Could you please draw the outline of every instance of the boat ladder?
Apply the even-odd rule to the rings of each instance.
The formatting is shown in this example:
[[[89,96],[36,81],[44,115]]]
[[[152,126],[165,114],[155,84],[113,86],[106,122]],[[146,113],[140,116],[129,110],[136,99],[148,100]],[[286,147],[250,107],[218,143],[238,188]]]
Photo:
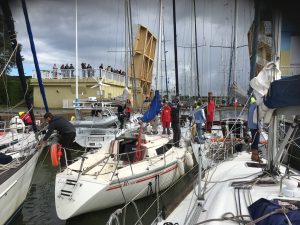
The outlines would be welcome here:
[[[78,184],[78,180],[72,179],[66,179],[65,186],[64,184],[64,189],[61,189],[60,192],[59,197],[61,197],[65,196],[69,198],[71,200],[75,189]]]

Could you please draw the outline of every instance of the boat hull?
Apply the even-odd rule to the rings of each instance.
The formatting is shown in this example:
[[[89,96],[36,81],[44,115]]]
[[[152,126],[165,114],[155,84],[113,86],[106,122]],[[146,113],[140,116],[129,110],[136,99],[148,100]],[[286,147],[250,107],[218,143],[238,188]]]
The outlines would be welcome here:
[[[9,169],[13,171],[6,171],[13,174],[7,174],[8,178],[5,177],[5,174],[2,174],[1,179],[5,180],[0,186],[0,206],[6,206],[1,208],[0,213],[0,224],[4,224],[9,221],[10,221],[12,216],[19,210],[26,198],[31,182],[33,175],[38,159],[40,152],[36,151],[33,155],[29,156],[29,158],[25,161],[21,165],[14,169]]]
[[[55,197],[56,211],[59,218],[64,220],[88,212],[100,210],[125,203],[135,199],[139,199],[147,196],[147,193],[155,193],[155,185],[157,181],[159,184],[159,189],[162,190],[168,187],[180,177],[178,169],[177,163],[173,163],[163,168],[155,168],[139,176],[132,176],[124,179],[119,183],[117,178],[110,182],[99,182],[95,179],[91,180],[80,179],[75,188],[72,196],[61,196],[61,190],[66,188],[66,180],[71,178],[69,176],[57,175],[56,180]],[[77,180],[75,176],[73,180]],[[126,199],[125,202],[124,195]]]

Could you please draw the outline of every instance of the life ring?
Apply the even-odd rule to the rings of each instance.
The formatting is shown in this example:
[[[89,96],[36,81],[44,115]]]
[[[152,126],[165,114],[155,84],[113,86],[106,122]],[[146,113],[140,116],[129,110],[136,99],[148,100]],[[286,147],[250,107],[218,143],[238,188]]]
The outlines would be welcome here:
[[[54,143],[51,147],[51,151],[50,149],[51,155],[51,159],[53,168],[54,167],[58,167],[60,160],[60,159],[62,155],[61,145],[57,143],[55,145]]]

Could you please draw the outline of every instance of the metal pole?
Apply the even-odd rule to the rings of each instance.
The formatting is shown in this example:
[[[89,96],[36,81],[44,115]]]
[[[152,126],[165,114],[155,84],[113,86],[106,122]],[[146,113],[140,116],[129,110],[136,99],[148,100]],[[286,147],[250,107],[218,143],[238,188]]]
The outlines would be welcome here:
[[[199,75],[198,58],[198,53],[197,36],[197,30],[196,13],[196,5],[195,0],[193,1],[194,5],[194,22],[195,38],[195,42],[196,64],[196,68],[197,84],[197,94],[198,98],[200,97],[200,93],[199,80]]]
[[[76,89],[75,96],[75,110],[77,110],[78,104],[78,75],[79,77],[78,68],[78,23],[77,4],[77,0],[75,0],[75,50],[76,48],[75,55],[76,59],[75,60],[75,68],[76,72],[75,81],[75,91]]]
[[[179,96],[179,92],[178,79],[178,70],[177,53],[177,43],[176,20],[176,11],[175,0],[173,0],[173,18],[174,34],[174,52],[175,68],[175,89],[176,87],[175,92],[176,96]]]

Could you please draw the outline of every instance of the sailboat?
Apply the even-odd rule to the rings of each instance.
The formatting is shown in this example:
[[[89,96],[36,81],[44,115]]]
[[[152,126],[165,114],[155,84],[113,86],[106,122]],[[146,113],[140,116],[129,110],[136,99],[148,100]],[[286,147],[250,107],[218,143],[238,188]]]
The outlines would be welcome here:
[[[93,78],[97,83],[90,88],[99,88],[98,94],[99,98],[93,96],[83,99],[78,99],[78,76],[76,78],[76,95],[74,103],[75,112],[75,116],[70,122],[76,127],[76,135],[75,142],[82,147],[96,149],[100,148],[112,140],[128,131],[137,130],[139,126],[138,123],[138,118],[142,116],[141,114],[137,113],[133,114],[129,119],[124,119],[124,124],[120,124],[120,115],[115,113],[117,107],[119,106],[123,107],[125,104],[129,96],[128,83],[128,78],[126,74],[125,87],[122,95],[112,98],[105,99],[103,96],[103,86],[111,86],[105,82],[108,71],[104,70],[97,76],[93,76]],[[78,56],[77,35],[77,24],[76,26],[76,69],[77,67]],[[76,25],[77,23],[77,0],[75,1],[76,11]],[[109,72],[113,76],[114,72]],[[79,71],[76,71],[77,76]]]
[[[55,202],[57,215],[61,219],[65,219],[89,212],[99,210],[126,203],[147,196],[149,192],[154,193],[168,187],[180,177],[184,172],[184,161],[191,168],[193,161],[188,142],[181,140],[180,147],[174,147],[171,137],[163,135],[143,134],[143,126],[141,125],[139,132],[127,132],[113,140],[103,146],[101,150],[92,151],[85,154],[75,162],[70,165],[62,172],[56,174],[55,195]],[[151,107],[144,115],[142,121],[146,122],[154,117],[160,109],[161,105],[158,91],[156,97],[152,100]]]
[[[269,127],[268,132],[269,138],[266,152],[264,150],[262,162],[259,163],[251,161],[250,152],[244,152],[236,153],[231,157],[215,164],[215,165],[206,171],[202,171],[199,165],[199,171],[198,180],[193,191],[180,203],[172,213],[161,222],[155,221],[153,224],[247,224],[247,225],[254,224],[300,224],[300,212],[299,208],[300,198],[300,189],[298,183],[300,174],[290,163],[291,151],[299,151],[299,145],[297,144],[299,136],[298,130],[299,122],[300,105],[299,98],[300,94],[299,89],[300,79],[299,75],[280,79],[280,71],[278,67],[278,60],[267,64],[257,76],[251,80],[250,84],[254,91],[254,94],[257,99],[258,115],[264,122]],[[200,156],[199,161],[201,166],[202,157]]]
[[[35,122],[32,106],[32,104],[26,91],[27,86],[24,73],[20,51],[21,47],[17,42],[13,18],[10,9],[8,1],[1,1],[1,5],[8,31],[10,35],[12,47],[16,52],[16,61],[22,86],[24,93],[28,111],[33,122],[32,127],[26,127],[21,119],[20,120],[17,116],[12,118],[8,126],[6,126],[1,130],[0,143],[1,145],[0,156],[6,160],[0,164],[0,224],[8,224],[20,210],[21,210],[29,189],[33,175],[40,153],[36,148],[37,141],[39,136]]]

